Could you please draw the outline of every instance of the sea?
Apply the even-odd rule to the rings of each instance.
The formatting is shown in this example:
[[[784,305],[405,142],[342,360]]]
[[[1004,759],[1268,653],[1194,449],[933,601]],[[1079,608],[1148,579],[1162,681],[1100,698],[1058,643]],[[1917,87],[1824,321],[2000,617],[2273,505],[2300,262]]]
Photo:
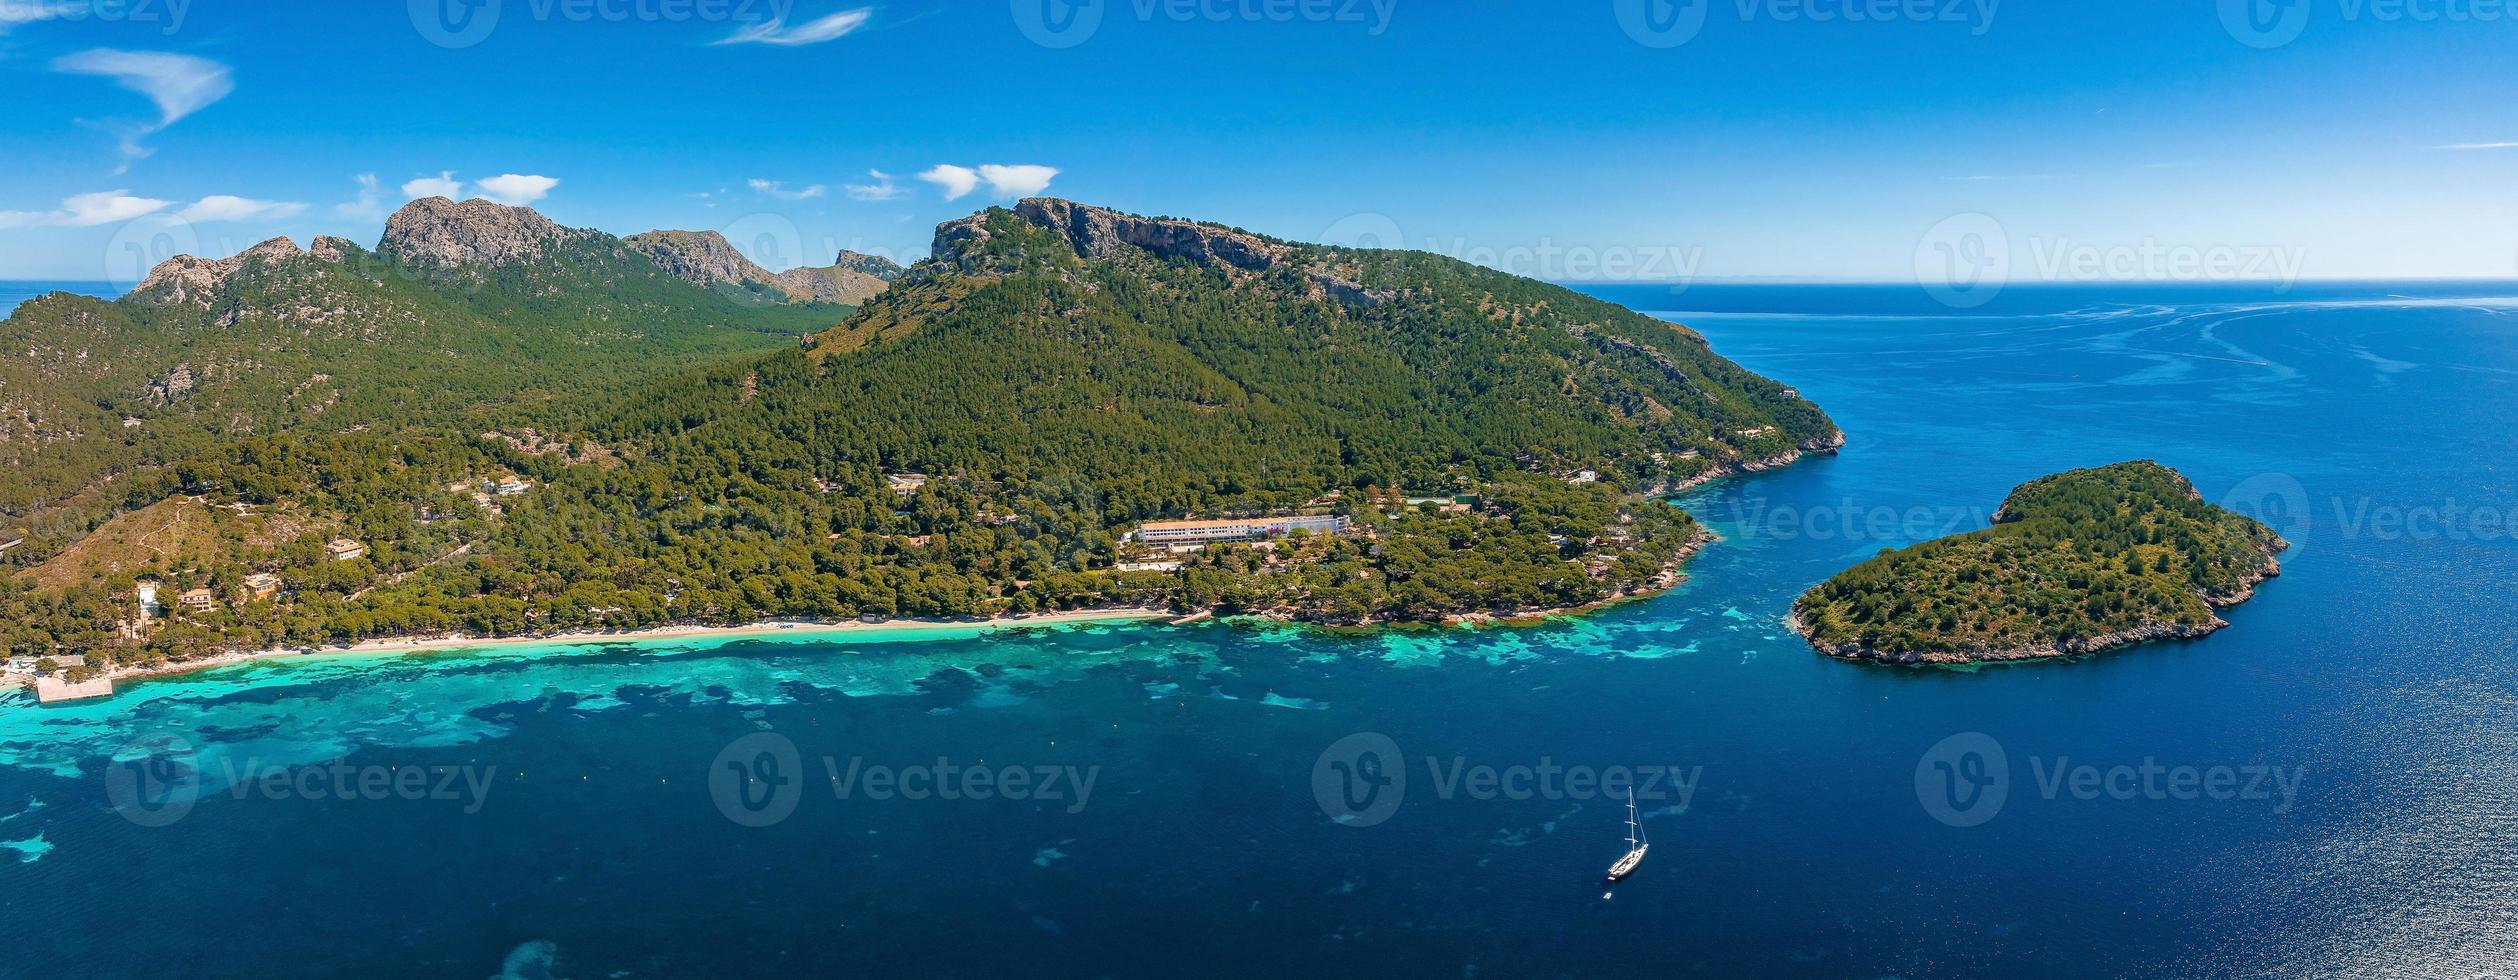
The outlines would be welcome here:
[[[123,291],[121,287],[109,282],[64,281],[0,280],[0,319],[9,316],[24,302],[56,291],[76,293],[110,299],[120,295]]]
[[[130,686],[108,700],[46,707],[0,700],[0,976],[651,978],[832,976],[1909,977],[2469,977],[2518,973],[2518,475],[2518,284],[2012,286],[1986,305],[1953,310],[1913,287],[1738,285],[1584,287],[1698,330],[1720,352],[1828,408],[1851,438],[1843,454],[1702,487],[1676,500],[1721,534],[1676,592],[1527,629],[1342,634],[1236,622],[850,632],[269,661]],[[1878,551],[1984,526],[2010,488],[2044,474],[2135,458],[2179,468],[2207,498],[2263,518],[2293,542],[2284,569],[2216,635],[2067,661],[1957,671],[1843,663],[1816,655],[1783,624],[1799,592]],[[1629,848],[1629,791],[1649,856],[1615,886],[1602,873]]]

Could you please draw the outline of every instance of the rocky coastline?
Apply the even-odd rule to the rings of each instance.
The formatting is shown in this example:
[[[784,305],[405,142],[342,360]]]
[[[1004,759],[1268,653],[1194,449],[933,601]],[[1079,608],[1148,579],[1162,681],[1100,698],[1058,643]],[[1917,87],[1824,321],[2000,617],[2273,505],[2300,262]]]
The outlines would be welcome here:
[[[1830,644],[1817,638],[1812,628],[1802,620],[1799,601],[1785,620],[1788,626],[1821,653],[1839,659],[1905,666],[1962,666],[1975,664],[2025,662],[2087,656],[2156,641],[2204,638],[2232,625],[2217,615],[2205,624],[2149,623],[2133,628],[2090,637],[2063,639],[2027,647],[1999,648],[1976,646],[1926,651],[1883,651],[1852,641]],[[2255,597],[2254,586],[2281,575],[2279,560],[2271,562],[2265,571],[2245,577],[2236,591],[2223,594],[2203,594],[2204,601],[2216,609],[2233,607]],[[2289,544],[2277,540],[2276,552],[2287,549]]]

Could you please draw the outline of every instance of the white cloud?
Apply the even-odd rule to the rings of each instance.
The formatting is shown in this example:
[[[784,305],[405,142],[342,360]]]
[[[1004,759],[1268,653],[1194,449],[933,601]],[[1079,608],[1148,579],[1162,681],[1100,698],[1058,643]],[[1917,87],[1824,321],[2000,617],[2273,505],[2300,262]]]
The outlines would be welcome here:
[[[791,29],[785,26],[783,18],[774,18],[762,23],[745,27],[717,43],[721,45],[756,43],[783,46],[798,46],[818,44],[838,39],[858,29],[870,19],[873,8],[867,7],[828,15]]]
[[[793,191],[785,189],[782,182],[759,179],[748,180],[748,185],[755,191],[774,198],[789,201],[801,201],[822,198],[827,194],[827,187],[818,184]]]
[[[477,185],[482,195],[493,202],[513,206],[527,205],[543,199],[560,183],[559,179],[536,175],[505,174],[479,181]]]
[[[873,202],[887,201],[897,197],[900,192],[891,175],[879,170],[870,170],[869,174],[876,182],[872,184],[849,184],[844,187],[853,200]]]
[[[214,195],[204,198],[176,214],[177,219],[192,222],[275,220],[294,216],[307,210],[308,205],[301,203],[257,200],[228,195]]]
[[[84,9],[80,4],[69,2],[29,2],[25,0],[9,0],[0,4],[0,34],[19,24],[56,18]]]
[[[357,176],[359,191],[355,199],[337,205],[332,209],[335,215],[346,218],[371,220],[383,216],[380,182],[376,174],[364,173]]]
[[[1037,165],[983,165],[975,169],[947,164],[938,166],[918,175],[921,180],[936,184],[945,191],[947,200],[955,200],[970,194],[983,182],[987,184],[994,198],[1016,198],[1038,195],[1047,189],[1053,179],[1062,172],[1056,168]]]
[[[454,179],[452,171],[443,171],[438,177],[414,179],[402,185],[401,190],[406,197],[412,199],[431,197],[441,197],[453,200],[461,199],[463,192],[463,182]]]
[[[968,195],[975,190],[981,179],[980,175],[972,169],[948,164],[937,166],[918,175],[918,179],[936,184],[944,190],[946,200],[956,200]]]
[[[2433,147],[2432,149],[2460,151],[2509,149],[2518,148],[2518,141],[2492,142],[2460,144],[2450,144]]]
[[[130,196],[126,189],[73,196],[64,200],[60,209],[52,212],[0,211],[0,228],[37,226],[86,227],[127,221],[161,211],[174,202]]]
[[[1055,168],[1037,165],[984,165],[979,168],[979,176],[989,183],[995,196],[1003,198],[1014,198],[1035,196],[1047,190],[1051,182],[1061,171]]]

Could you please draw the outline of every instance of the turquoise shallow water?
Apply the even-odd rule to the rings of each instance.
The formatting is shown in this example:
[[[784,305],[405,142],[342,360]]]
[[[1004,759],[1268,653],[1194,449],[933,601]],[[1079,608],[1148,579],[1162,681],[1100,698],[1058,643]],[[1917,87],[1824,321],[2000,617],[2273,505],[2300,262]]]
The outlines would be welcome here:
[[[2501,599],[2518,568],[2508,525],[2518,424],[2512,288],[2385,284],[2293,290],[2014,289],[1989,308],[1955,316],[1897,289],[1753,287],[1598,291],[1694,324],[1726,355],[1804,389],[1854,436],[1846,455],[1706,488],[1681,501],[1724,533],[1680,591],[1583,620],[1527,630],[1348,637],[1220,624],[619,645],[268,663],[144,685],[108,701],[50,708],[0,700],[0,975],[415,976],[1154,975],[1158,974],[2005,976],[2476,975],[2518,966],[2518,679],[2507,655],[2518,621]],[[2179,466],[2208,494],[2263,514],[2297,543],[2287,569],[2218,636],[2079,662],[1960,673],[1842,665],[1812,655],[1780,622],[1799,590],[1877,549],[1980,524],[2011,485],[2055,470],[2140,456]],[[1643,774],[1651,858],[1607,899],[1598,874],[1624,847],[1623,806],[1575,774]],[[972,769],[991,774],[987,798],[870,798],[869,771],[969,788]],[[409,772],[430,792],[304,793]]]

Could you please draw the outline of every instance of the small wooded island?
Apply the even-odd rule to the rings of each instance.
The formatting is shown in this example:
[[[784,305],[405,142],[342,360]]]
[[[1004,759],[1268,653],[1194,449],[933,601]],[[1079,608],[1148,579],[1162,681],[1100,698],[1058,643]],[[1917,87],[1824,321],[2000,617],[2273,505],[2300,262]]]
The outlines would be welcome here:
[[[1832,656],[1910,664],[1954,664],[2074,656],[2158,639],[2202,637],[2228,625],[2214,610],[2251,599],[2254,585],[2281,573],[2277,555],[2289,545],[2264,524],[2205,502],[2182,474],[2154,462],[2136,461],[2048,476],[2017,488],[1995,514],[1993,527],[1890,552],[1849,569],[1807,593],[1795,606],[1792,623],[1819,650]]]

